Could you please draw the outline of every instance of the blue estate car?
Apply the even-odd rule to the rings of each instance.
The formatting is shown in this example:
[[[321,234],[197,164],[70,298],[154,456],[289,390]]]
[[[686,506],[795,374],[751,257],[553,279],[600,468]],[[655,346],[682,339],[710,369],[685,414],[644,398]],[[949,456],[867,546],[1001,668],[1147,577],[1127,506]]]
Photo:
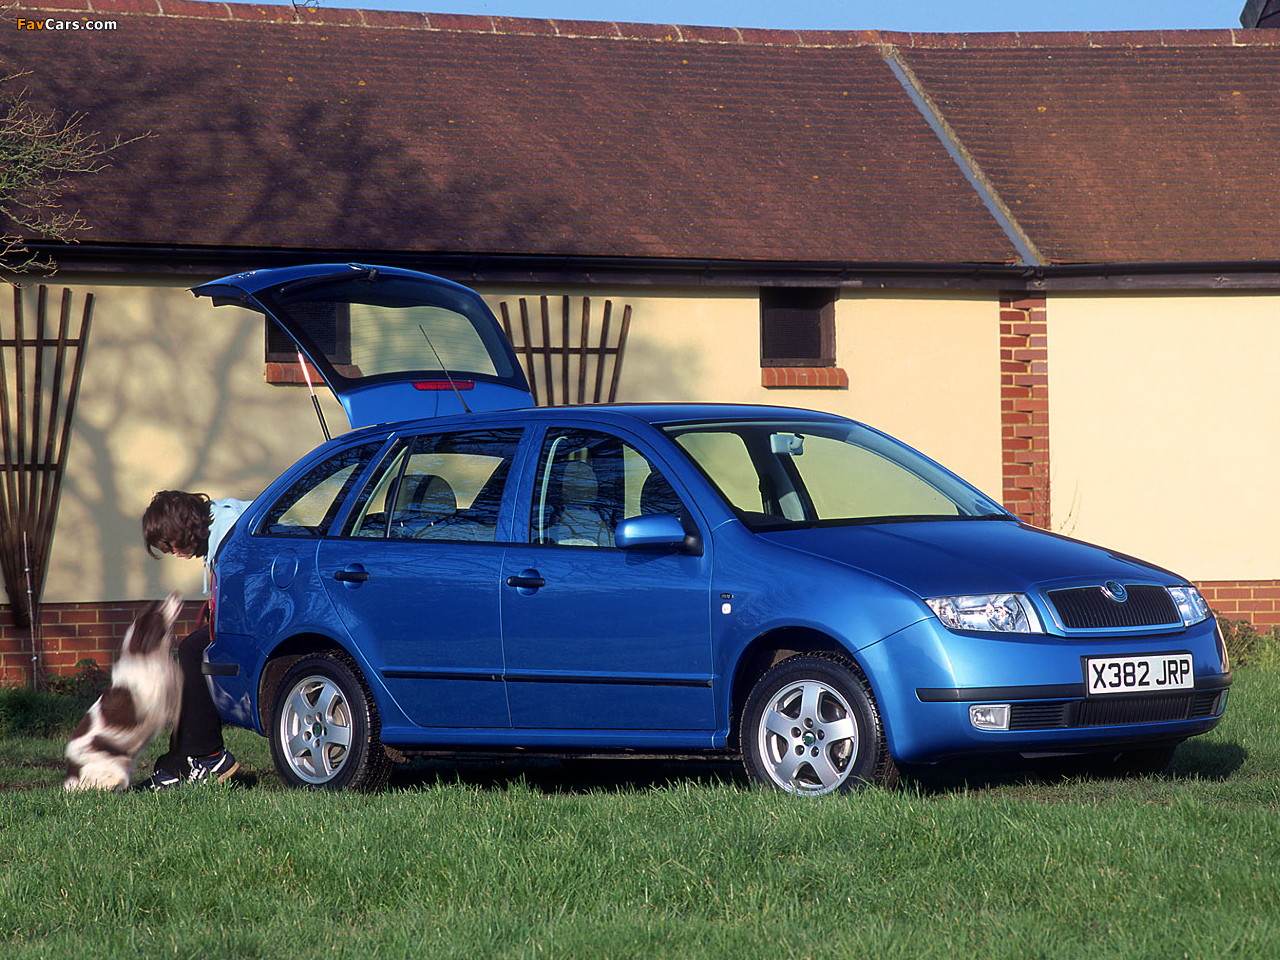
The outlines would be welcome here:
[[[394,760],[426,753],[740,754],[753,780],[806,796],[895,781],[899,766],[990,754],[1087,757],[1125,770],[1162,770],[1178,743],[1219,723],[1231,680],[1225,647],[1203,598],[1185,579],[1145,562],[1028,526],[938,464],[874,429],[837,416],[800,409],[712,404],[619,405],[535,408],[510,344],[480,297],[464,286],[405,270],[348,263],[249,272],[197,287],[195,294],[261,311],[285,329],[338,395],[355,429],[313,450],[257,497],[220,548],[208,675],[223,720],[267,735],[281,777],[295,787],[370,788],[383,784]]]

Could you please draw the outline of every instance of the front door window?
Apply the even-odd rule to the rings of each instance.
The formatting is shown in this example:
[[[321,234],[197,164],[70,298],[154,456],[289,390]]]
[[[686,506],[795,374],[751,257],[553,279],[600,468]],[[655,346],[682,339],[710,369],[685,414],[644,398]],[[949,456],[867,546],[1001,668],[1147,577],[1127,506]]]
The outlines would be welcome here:
[[[623,520],[649,513],[666,513],[682,516],[681,502],[668,481],[642,453],[620,438],[591,431],[549,431],[544,441],[536,482],[530,520],[530,542],[546,545],[605,548],[614,546],[614,530]]]

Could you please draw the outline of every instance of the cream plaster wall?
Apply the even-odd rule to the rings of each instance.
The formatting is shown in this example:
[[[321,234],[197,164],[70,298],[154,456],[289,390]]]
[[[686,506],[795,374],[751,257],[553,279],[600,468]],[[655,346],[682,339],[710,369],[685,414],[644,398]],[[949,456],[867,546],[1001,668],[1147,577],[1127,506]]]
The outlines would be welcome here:
[[[518,321],[518,299],[525,296],[532,314],[536,314],[540,294],[551,298],[551,317],[558,324],[563,296],[571,297],[573,318],[580,314],[582,296],[591,297],[593,329],[598,331],[606,299],[613,302],[611,328],[617,331],[626,304],[633,308],[617,400],[624,402],[701,401],[716,399],[741,402],[752,399],[745,394],[759,385],[758,303],[755,287],[737,292],[699,291],[695,294],[676,289],[651,287],[623,288],[550,287],[531,296],[528,287],[483,287],[480,292],[498,316],[505,300],[514,325]],[[540,334],[535,330],[533,340],[541,342]]]
[[[753,403],[814,408],[858,419],[912,444],[999,500],[1002,489],[998,297],[849,291],[837,304],[836,327],[837,364],[849,373],[849,389],[768,389],[761,386],[758,289],[720,291],[643,288],[565,288],[547,289],[551,298],[591,296],[595,324],[607,299],[613,300],[615,324],[625,303],[633,310],[618,400],[635,401],[684,400]],[[485,297],[496,313],[505,299],[514,322],[518,314],[516,301],[528,288],[484,288]],[[560,300],[552,299],[550,316],[558,323]],[[537,298],[530,299],[530,311],[537,313]]]
[[[1194,580],[1271,579],[1280,576],[1280,514],[1275,509],[1275,480],[1280,467],[1280,299],[1274,295],[1057,295],[1048,306],[1051,498],[1054,529],[1162,564]]]
[[[1280,515],[1270,508],[1280,455],[1280,296],[1226,295],[1058,295],[1049,302],[1052,504],[1055,529],[1162,563],[1198,580],[1274,578],[1280,570]],[[98,298],[45,599],[52,602],[130,599],[199,589],[198,564],[146,557],[137,520],[155,489],[201,489],[215,496],[252,497],[289,464],[322,440],[305,388],[267,385],[262,378],[262,320],[256,314],[195,299],[186,290],[198,277],[157,287],[135,277],[86,285],[63,273],[52,286],[55,299],[64,284],[75,289],[77,314],[87,289]],[[760,386],[757,291],[641,287],[548,289],[549,294],[591,295],[597,319],[605,298],[615,300],[615,324],[625,303],[634,311],[619,399],[721,401],[807,406],[861,419],[911,443],[998,498],[1001,486],[998,305],[995,296],[849,290],[837,305],[837,363],[850,374],[848,390],[767,390]],[[484,287],[490,305],[529,294],[529,287]],[[347,421],[327,393],[322,400],[331,430],[341,433]]]
[[[156,597],[173,588],[195,596],[200,588],[199,564],[167,558],[153,560],[142,549],[139,518],[155,490],[173,488],[248,499],[323,438],[304,387],[266,385],[263,379],[263,320],[258,314],[193,298],[187,288],[205,277],[180,278],[161,286],[136,277],[107,282],[60,273],[52,292],[71,286],[77,312],[87,291],[95,292],[97,302],[45,597],[47,602],[119,600]],[[902,437],[998,498],[1001,484],[1000,454],[998,308],[995,298],[853,291],[837,304],[837,361],[851,376],[848,390],[766,390],[760,384],[758,295],[755,288],[711,291],[646,287],[607,288],[547,289],[550,295],[591,296],[597,323],[605,298],[614,299],[614,324],[627,303],[633,312],[619,399],[626,401],[721,401],[814,407],[859,419]],[[529,293],[529,287],[487,287],[482,290],[491,307]],[[321,398],[332,433],[348,428],[342,410],[326,391]]]
[[[203,491],[214,497],[252,498],[285,467],[324,439],[304,388],[267,385],[263,378],[263,321],[260,315],[194,298],[186,289],[204,277],[170,287],[147,286],[138,280],[80,285],[73,276],[60,273],[50,285],[54,297],[67,285],[75,291],[74,312],[78,317],[86,291],[97,297],[44,600],[48,602],[154,598],[173,588],[197,596],[202,583],[198,562],[149,558],[141,543],[140,518],[153,493],[161,488]],[[333,433],[348,429],[342,409],[327,396],[324,410]]]
[[[1003,487],[1001,437],[999,315],[998,296],[892,293],[855,294],[840,302],[837,317],[838,363],[849,373],[848,407],[834,410],[878,427],[921,450],[1000,502]],[[802,400],[816,391],[792,391]]]

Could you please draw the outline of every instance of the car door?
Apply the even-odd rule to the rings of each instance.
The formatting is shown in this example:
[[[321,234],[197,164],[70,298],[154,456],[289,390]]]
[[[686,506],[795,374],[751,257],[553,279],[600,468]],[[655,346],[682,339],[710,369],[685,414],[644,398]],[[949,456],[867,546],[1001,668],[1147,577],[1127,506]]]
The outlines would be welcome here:
[[[522,430],[514,427],[426,432],[403,439],[389,451],[351,511],[343,536],[322,542],[316,565],[338,615],[407,716],[420,726],[448,728],[502,728],[511,724],[502,673],[504,668],[499,615],[499,582],[505,543],[503,501]]]
[[[581,732],[583,745],[654,742],[634,734],[602,736],[594,731],[664,731],[658,742],[695,744],[714,728],[710,636],[710,556],[677,545],[624,549],[615,546],[614,531],[621,520],[645,514],[674,514],[688,524],[696,523],[656,460],[631,440],[603,431],[570,427],[545,430],[532,480],[523,541],[508,548],[502,570],[502,617],[508,695],[514,727]]]

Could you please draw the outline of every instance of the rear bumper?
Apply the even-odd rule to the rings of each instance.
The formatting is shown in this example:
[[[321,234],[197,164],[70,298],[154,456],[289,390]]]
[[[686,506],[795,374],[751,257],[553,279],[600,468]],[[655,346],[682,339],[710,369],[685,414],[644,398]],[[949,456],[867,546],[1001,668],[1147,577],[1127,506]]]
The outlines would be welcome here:
[[[251,638],[220,631],[205,652],[205,662],[202,667],[216,707],[223,722],[263,733],[257,718],[257,689],[250,679],[259,676],[264,658],[259,647]]]

